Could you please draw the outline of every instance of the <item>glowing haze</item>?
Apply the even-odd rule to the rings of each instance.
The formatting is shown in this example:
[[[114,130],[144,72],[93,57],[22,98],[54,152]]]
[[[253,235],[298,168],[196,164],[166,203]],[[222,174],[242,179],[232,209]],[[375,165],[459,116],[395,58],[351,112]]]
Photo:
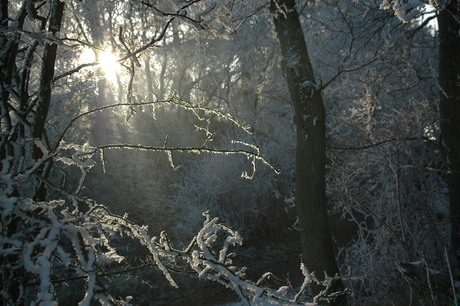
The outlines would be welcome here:
[[[79,57],[79,62],[83,64],[84,63],[90,63],[98,61],[100,67],[103,71],[106,79],[115,84],[117,74],[120,70],[121,66],[118,61],[118,57],[109,49],[101,51],[97,51],[97,57],[93,49],[89,48],[84,48],[81,53]]]
[[[113,83],[116,81],[117,72],[120,70],[121,66],[118,61],[118,57],[109,50],[105,50],[100,53],[99,54],[99,63],[104,72],[106,79],[107,79]]]

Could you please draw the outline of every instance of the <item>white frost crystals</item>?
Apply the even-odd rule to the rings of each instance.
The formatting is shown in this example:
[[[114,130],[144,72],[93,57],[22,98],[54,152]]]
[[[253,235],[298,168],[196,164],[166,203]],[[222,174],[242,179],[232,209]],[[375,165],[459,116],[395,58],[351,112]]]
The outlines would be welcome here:
[[[72,165],[76,165],[80,170],[82,175],[81,175],[78,186],[75,191],[75,194],[79,194],[83,187],[86,177],[87,173],[96,163],[92,158],[97,149],[91,147],[86,143],[82,145],[72,144],[67,144],[61,141],[61,146],[58,148],[61,150],[67,150],[71,152],[73,151],[71,158],[63,156],[58,156],[54,159],[63,163],[68,166]]]
[[[35,202],[29,199],[8,198],[11,201],[0,201],[1,217],[1,232],[0,241],[2,245],[0,256],[2,260],[2,270],[7,272],[12,277],[22,275],[16,284],[23,295],[36,293],[35,303],[42,305],[54,305],[56,301],[56,282],[70,274],[77,279],[86,279],[86,293],[80,305],[89,305],[89,301],[93,298],[96,291],[100,289],[96,284],[98,266],[105,263],[120,262],[123,258],[111,247],[104,228],[99,224],[90,211],[85,213],[79,211],[77,201],[71,204],[64,201]],[[11,301],[7,287],[1,291],[4,301]],[[14,235],[10,232],[13,227],[17,227]],[[6,194],[1,194],[0,198],[4,198]],[[2,177],[2,181],[8,178]]]
[[[62,162],[66,165],[75,165],[81,168],[89,168],[93,167],[96,163],[92,158],[97,149],[90,147],[88,143],[82,145],[72,144],[67,144],[62,141],[61,142],[60,150],[72,150],[75,152],[71,156],[71,158],[62,156],[56,157],[56,160]]]
[[[321,90],[322,82],[320,81],[316,82],[312,82],[312,81],[307,80],[300,84],[300,86],[303,93],[304,88],[305,89],[309,90],[308,98],[312,98],[313,97],[315,93],[319,92]]]

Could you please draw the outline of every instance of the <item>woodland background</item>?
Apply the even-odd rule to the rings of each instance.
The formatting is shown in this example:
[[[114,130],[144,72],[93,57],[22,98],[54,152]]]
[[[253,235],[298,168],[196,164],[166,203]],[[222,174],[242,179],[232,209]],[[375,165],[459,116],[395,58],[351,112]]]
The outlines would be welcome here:
[[[322,236],[313,232],[316,227],[331,238],[335,262],[350,305],[450,305],[458,299],[458,196],[459,112],[459,31],[452,33],[446,50],[435,20],[446,14],[455,30],[459,27],[458,1],[432,1],[425,7],[421,1],[268,1],[148,0],[18,1],[2,1],[0,43],[1,126],[0,231],[1,298],[4,305],[63,303],[68,305],[119,304],[150,305],[216,305],[237,301],[243,304],[264,304],[346,303],[333,295],[336,279],[299,264],[309,245],[299,243],[306,224],[296,216],[296,176],[302,175],[296,167],[299,119],[316,123],[321,117],[297,114],[288,80],[298,62],[284,54],[273,22],[296,11],[302,28],[314,76],[298,86],[311,90],[311,99],[320,94],[325,109],[324,155],[325,208],[329,222],[312,223],[312,242],[322,244]],[[453,107],[441,112],[447,96]],[[452,83],[454,93],[443,90]]]

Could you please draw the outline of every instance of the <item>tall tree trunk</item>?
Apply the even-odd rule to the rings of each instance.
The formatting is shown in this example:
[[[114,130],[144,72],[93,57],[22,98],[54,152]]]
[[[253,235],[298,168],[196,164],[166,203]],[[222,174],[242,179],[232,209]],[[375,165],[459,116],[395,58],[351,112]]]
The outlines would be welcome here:
[[[1,1],[0,8],[0,20],[1,24],[0,37],[0,45],[2,49],[0,60],[0,129],[1,133],[0,140],[0,160],[4,160],[8,156],[14,155],[14,150],[9,142],[13,128],[12,118],[10,117],[8,101],[10,97],[10,91],[7,89],[12,86],[13,75],[16,68],[16,59],[18,52],[18,43],[26,16],[27,16],[26,4],[25,1],[17,14],[16,18],[12,19],[9,15],[8,6],[8,1]],[[8,34],[10,23],[14,24],[17,30],[15,34]],[[2,162],[0,169],[2,169],[3,164]]]
[[[439,76],[440,92],[440,106],[441,130],[443,145],[446,149],[447,173],[446,177],[447,181],[451,219],[451,239],[452,249],[455,255],[457,262],[457,268],[460,263],[460,22],[459,0],[452,0],[446,8],[440,12],[438,17],[439,33]]]
[[[54,77],[56,56],[57,56],[57,43],[51,42],[46,42],[44,48],[41,72],[36,115],[33,134],[34,138],[42,139],[42,138],[49,109],[51,100],[52,86],[52,81]],[[51,4],[50,20],[49,21],[48,31],[55,35],[60,30],[64,9],[65,2],[58,0],[54,0]]]
[[[53,42],[46,42],[44,47],[41,71],[36,113],[33,130],[33,138],[42,140],[45,129],[46,121],[51,103],[52,83],[55,72],[55,66],[58,44]],[[51,4],[48,31],[55,35],[60,29],[64,12],[65,2],[58,0],[54,0]],[[44,183],[40,183],[35,194],[34,199],[39,200],[45,200],[46,196],[46,188]],[[42,153],[39,148],[35,148],[34,154],[34,158],[38,159],[42,157]],[[42,176],[46,177],[50,168],[50,164],[42,170]]]
[[[302,255],[303,262],[309,271],[315,272],[318,279],[323,280],[325,273],[329,276],[334,276],[339,273],[334,254],[328,223],[325,189],[325,110],[320,92],[316,85],[313,71],[309,57],[306,44],[296,8],[295,0],[271,0],[271,7],[275,28],[280,44],[288,86],[295,113],[295,121],[297,132],[295,202],[301,229]],[[333,286],[332,290],[339,290],[343,289],[342,281],[337,281]],[[334,304],[344,304],[346,299],[342,296],[336,300]],[[320,287],[315,286],[314,293],[319,293]]]
[[[7,79],[7,66],[9,61],[8,58],[11,51],[7,52],[3,51],[7,46],[8,39],[6,32],[8,27],[8,23],[9,18],[8,13],[8,1],[2,1],[0,5],[0,22],[2,30],[0,33],[0,44],[2,47],[3,55],[0,59],[0,97],[1,101],[0,108],[0,131],[2,135],[0,137],[0,160],[4,160],[8,154],[7,144],[8,136],[11,131],[12,125],[11,119],[9,113],[8,104],[9,92],[7,89],[9,82]],[[2,170],[2,165],[0,165],[0,170]]]

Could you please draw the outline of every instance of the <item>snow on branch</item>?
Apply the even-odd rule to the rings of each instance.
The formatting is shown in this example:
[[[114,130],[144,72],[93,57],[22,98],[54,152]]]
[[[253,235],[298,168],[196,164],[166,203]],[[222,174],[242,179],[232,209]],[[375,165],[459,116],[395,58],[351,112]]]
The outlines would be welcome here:
[[[0,188],[0,223],[2,231],[0,233],[0,263],[2,270],[8,271],[8,275],[20,281],[5,283],[1,292],[3,301],[9,304],[26,301],[44,305],[52,305],[59,301],[58,285],[64,283],[68,284],[77,281],[84,281],[84,293],[79,297],[81,305],[89,305],[95,302],[124,305],[129,303],[130,297],[120,300],[115,299],[104,288],[104,278],[153,266],[158,268],[170,285],[177,288],[179,284],[173,279],[172,271],[177,272],[176,266],[185,267],[179,271],[194,271],[198,277],[219,283],[235,291],[243,302],[249,305],[316,305],[317,299],[310,303],[300,300],[300,296],[315,279],[313,275],[303,269],[305,280],[298,292],[291,292],[286,285],[276,289],[261,286],[261,281],[255,283],[245,278],[244,268],[235,266],[232,260],[234,256],[231,248],[242,244],[242,239],[238,232],[221,223],[207,212],[203,213],[205,220],[202,227],[188,245],[182,249],[175,249],[163,231],[158,238],[149,235],[147,226],[140,226],[123,217],[111,213],[108,208],[89,199],[74,195],[67,194],[69,200],[58,200],[42,202],[12,197]],[[144,265],[130,268],[125,259],[119,252],[120,245],[116,238],[125,236],[138,242],[148,251],[150,259]],[[14,184],[11,177],[2,173],[0,177],[0,187]],[[81,153],[93,150],[85,145],[79,148]],[[11,293],[17,291],[21,292],[18,297]]]
[[[79,209],[80,203],[76,201],[69,203],[63,200],[44,202],[35,202],[29,199],[21,199],[9,197],[0,190],[0,208],[2,212],[0,221],[2,229],[0,237],[1,244],[0,253],[2,271],[7,271],[12,278],[18,278],[17,282],[8,282],[3,284],[2,297],[4,302],[11,304],[29,299],[28,294],[35,292],[36,296],[35,303],[43,305],[53,305],[57,298],[54,280],[64,275],[83,276],[86,280],[85,294],[80,305],[89,305],[94,296],[95,292],[100,291],[97,282],[97,272],[100,265],[115,262],[121,262],[123,257],[118,254],[111,244],[110,239],[104,228],[97,223],[92,215]],[[9,178],[2,176],[0,180],[2,184]],[[12,294],[15,290],[19,292],[19,297]],[[119,231],[116,227],[112,231]],[[114,298],[108,298],[114,302]]]
[[[199,277],[217,282],[235,291],[243,302],[248,305],[317,305],[320,299],[325,298],[324,294],[331,284],[331,280],[323,284],[319,283],[313,275],[309,273],[302,264],[302,272],[305,278],[303,284],[298,292],[289,292],[289,288],[285,286],[275,289],[261,286],[260,283],[270,273],[266,273],[255,283],[246,279],[244,273],[244,269],[233,265],[229,251],[230,247],[242,244],[242,239],[238,232],[219,222],[218,218],[212,218],[208,211],[203,213],[205,220],[202,228],[194,238],[189,246],[183,251],[177,251],[180,257],[186,260],[191,267],[196,271]],[[313,282],[325,286],[323,294],[313,298],[313,302],[300,302],[300,297]],[[224,235],[224,238],[218,238]]]
[[[449,0],[430,0],[426,1],[418,0],[383,0],[381,3],[380,8],[386,10],[392,9],[397,17],[402,21],[406,23],[409,22],[418,17],[424,12],[426,4],[432,6],[437,10],[444,9]]]

